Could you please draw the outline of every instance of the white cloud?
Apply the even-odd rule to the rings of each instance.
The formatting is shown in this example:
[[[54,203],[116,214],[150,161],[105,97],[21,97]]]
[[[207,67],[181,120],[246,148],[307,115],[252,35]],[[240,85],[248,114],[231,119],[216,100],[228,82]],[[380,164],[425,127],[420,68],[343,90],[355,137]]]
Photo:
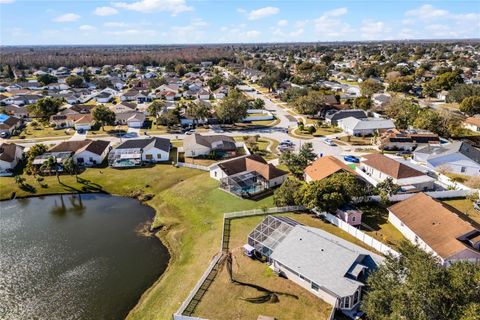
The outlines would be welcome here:
[[[128,26],[128,24],[124,22],[108,22],[104,23],[105,28],[106,27],[113,28],[123,28]]]
[[[242,8],[238,8],[236,11],[239,13],[243,14],[247,13],[247,10],[246,10]]]
[[[0,0],[0,4],[9,4],[15,2],[15,0]]]
[[[102,7],[97,7],[94,12],[95,15],[102,16],[108,16],[118,14],[118,10],[112,7],[104,6]]]
[[[257,38],[261,35],[261,32],[257,30],[250,30],[245,32],[240,35],[241,38],[247,39],[249,40]]]
[[[56,17],[54,20],[56,22],[70,22],[77,21],[81,16],[77,14],[73,13],[67,13]]]
[[[156,35],[156,33],[154,30],[126,29],[125,30],[107,31],[103,32],[108,35],[123,37],[126,36],[144,36],[151,37]]]
[[[188,25],[180,26],[175,26],[171,27],[172,32],[174,37],[173,42],[179,43],[180,42],[184,43],[189,42],[197,42],[201,41],[205,39],[205,35],[204,28],[210,25],[202,19],[198,18],[192,20]]]
[[[255,20],[259,19],[278,14],[281,11],[277,8],[268,6],[270,7],[266,7],[250,11],[248,15],[248,19],[251,20]]]
[[[361,36],[366,39],[371,40],[383,40],[391,38],[390,32],[391,28],[389,27],[382,21],[364,20],[360,29],[361,31]]]
[[[288,21],[286,20],[279,20],[277,23],[278,26],[283,26],[281,27],[286,26],[288,25]]]
[[[444,17],[450,14],[447,10],[439,9],[438,9],[433,6],[429,4],[425,4],[415,9],[407,11],[405,14],[408,16],[416,17],[423,20],[427,20]]]
[[[89,25],[81,25],[79,28],[79,30],[84,31],[93,31],[97,29],[95,26]]]
[[[315,29],[319,36],[323,38],[339,38],[339,37],[343,39],[353,31],[349,24],[344,21],[340,18],[349,12],[346,8],[338,8],[333,10],[325,12],[325,13],[314,21]]]
[[[152,12],[170,12],[173,16],[183,12],[192,11],[193,7],[187,5],[185,0],[141,0],[136,2],[118,2],[114,3],[114,6],[120,8],[135,11],[147,13]]]

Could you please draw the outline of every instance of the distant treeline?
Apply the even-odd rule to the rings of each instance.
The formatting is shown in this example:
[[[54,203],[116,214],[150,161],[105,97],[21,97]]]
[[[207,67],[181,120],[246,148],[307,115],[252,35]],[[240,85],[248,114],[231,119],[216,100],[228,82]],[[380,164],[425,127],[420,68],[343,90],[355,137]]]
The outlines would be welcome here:
[[[62,67],[95,66],[100,67],[104,65],[129,64],[140,64],[146,66],[151,65],[155,66],[159,65],[163,65],[171,61],[183,63],[197,63],[203,61],[210,61],[217,62],[223,59],[230,60],[234,58],[234,52],[231,47],[223,46],[158,46],[120,45],[118,46],[55,46],[33,47],[4,47],[0,48],[0,60],[3,64],[10,65],[15,68],[20,70],[25,69],[45,67],[57,68]]]

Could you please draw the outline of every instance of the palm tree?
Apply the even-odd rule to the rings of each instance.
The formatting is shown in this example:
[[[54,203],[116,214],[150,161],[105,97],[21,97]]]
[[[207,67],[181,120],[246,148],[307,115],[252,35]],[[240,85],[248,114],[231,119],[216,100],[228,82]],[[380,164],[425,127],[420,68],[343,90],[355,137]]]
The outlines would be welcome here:
[[[43,171],[47,171],[50,173],[54,170],[57,177],[58,182],[60,182],[58,167],[58,164],[55,157],[51,156],[42,164],[40,169]]]
[[[70,156],[63,161],[63,167],[65,171],[71,175],[75,175],[76,181],[77,183],[78,181],[78,166],[73,159],[74,158]]]

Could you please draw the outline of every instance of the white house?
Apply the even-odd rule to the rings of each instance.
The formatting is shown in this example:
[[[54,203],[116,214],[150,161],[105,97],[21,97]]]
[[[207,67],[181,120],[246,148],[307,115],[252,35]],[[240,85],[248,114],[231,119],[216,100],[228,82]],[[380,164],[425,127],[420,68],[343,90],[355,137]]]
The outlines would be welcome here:
[[[463,127],[469,130],[476,132],[480,131],[480,118],[478,117],[469,117],[463,121]]]
[[[357,315],[365,288],[365,283],[368,275],[378,267],[383,261],[382,257],[321,229],[305,226],[294,220],[287,217],[268,216],[248,235],[248,248],[267,258],[271,268],[278,274],[295,283],[314,295],[353,318]]]
[[[18,163],[18,161],[22,159],[23,153],[23,149],[24,148],[12,143],[2,143],[0,146],[0,175],[11,175],[13,170]]]
[[[201,135],[196,133],[192,135],[187,135],[183,141],[183,147],[186,157],[193,157],[204,156],[209,155],[212,151],[217,152],[219,156],[224,155],[222,154],[231,156],[236,154],[236,149],[237,149],[235,140],[231,137],[223,135]]]
[[[80,166],[94,166],[102,164],[108,154],[110,142],[108,141],[84,139],[86,140],[71,140],[62,142],[58,144],[52,148],[47,152],[52,153],[65,153],[69,152],[72,153],[73,160]]]
[[[361,169],[372,178],[379,183],[384,181],[388,178],[392,178],[392,182],[400,186],[404,192],[424,191],[431,190],[434,188],[435,179],[416,169],[401,162],[395,160],[382,154],[369,154],[364,156],[361,165]]]
[[[135,111],[130,111],[132,112],[128,112],[116,113],[116,123],[120,125],[126,125],[131,128],[141,128],[146,118],[146,117],[144,113]]]
[[[389,214],[388,221],[398,229],[408,240],[417,245],[425,251],[431,253],[438,258],[440,263],[444,265],[461,260],[465,260],[480,263],[480,231],[469,223],[458,216],[459,213],[448,207],[441,202],[423,193],[419,193],[411,197],[388,208]]]
[[[111,151],[109,155],[109,164],[113,167],[130,167],[142,165],[144,163],[154,163],[167,161],[169,160],[171,144],[169,139],[154,137],[153,138],[141,139],[132,139],[124,142]]]
[[[391,119],[373,118],[365,118],[359,119],[352,117],[348,117],[337,121],[338,127],[340,128],[348,134],[355,136],[368,136],[372,135],[379,130],[384,129],[392,129],[396,127]]]
[[[94,123],[95,122],[93,117],[92,114],[86,114],[74,122],[74,128],[77,130],[90,130]]]
[[[439,171],[443,171],[470,176],[480,176],[480,151],[468,142],[462,141],[457,141],[449,144],[439,145],[429,145],[416,149],[413,154],[413,159],[424,164],[430,168]]]

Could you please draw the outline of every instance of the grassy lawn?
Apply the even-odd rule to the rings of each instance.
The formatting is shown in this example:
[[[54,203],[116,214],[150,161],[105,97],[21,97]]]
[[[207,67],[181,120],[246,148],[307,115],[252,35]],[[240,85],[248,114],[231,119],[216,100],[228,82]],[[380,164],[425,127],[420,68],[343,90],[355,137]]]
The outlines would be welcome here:
[[[62,129],[56,130],[47,125],[48,126],[44,126],[40,124],[35,128],[28,124],[23,130],[18,137],[12,137],[15,139],[23,137],[26,139],[40,138],[51,137],[61,137],[70,136],[74,134],[75,130],[73,129]]]
[[[230,247],[232,251],[233,264],[233,276],[239,281],[260,286],[277,293],[287,293],[288,295],[277,294],[279,301],[275,303],[268,302],[264,303],[252,303],[245,300],[247,298],[254,298],[262,295],[262,292],[250,287],[231,283],[225,264],[195,311],[195,315],[202,318],[223,320],[236,319],[255,319],[260,315],[270,316],[279,319],[327,319],[332,307],[291,281],[277,276],[266,264],[259,261],[250,259],[243,254],[242,246],[246,243],[247,236],[251,231],[264,217],[258,216],[232,220],[231,227]],[[288,214],[289,216],[300,217],[301,215]],[[307,214],[304,219],[308,219]]]
[[[466,216],[467,220],[472,220],[478,224],[477,228],[478,227],[480,227],[480,212],[474,209],[472,200],[466,199],[453,199],[444,201],[442,201],[463,213]]]
[[[358,207],[363,213],[362,218],[362,222],[372,228],[374,230],[370,230],[362,226],[362,231],[363,231],[372,237],[394,248],[398,248],[401,242],[401,241],[405,239],[401,233],[390,223],[388,221],[388,211],[380,205],[372,203],[359,206]]]
[[[338,140],[340,140],[347,143],[351,145],[372,145],[372,138],[370,137],[365,137],[347,136],[343,136]]]
[[[279,157],[276,151],[279,144],[277,140],[265,138],[260,138],[258,141],[259,152],[255,152],[260,155],[266,159],[267,160],[275,159]],[[267,148],[270,144],[270,151],[267,150]]]
[[[305,130],[300,130],[300,128],[296,128],[292,133],[297,136],[305,138],[322,137],[328,135],[330,135],[343,132],[342,131],[342,130],[336,127],[316,127],[316,131],[312,134]],[[306,129],[309,126],[305,126]]]
[[[34,194],[20,189],[15,183],[13,178],[0,178],[0,199],[9,199],[13,190],[19,196],[42,195],[57,193],[67,193],[90,190],[96,188],[112,194],[127,195],[139,190],[156,196],[148,202],[156,211],[154,226],[162,228],[158,235],[169,249],[171,256],[170,264],[163,276],[144,293],[136,307],[131,311],[127,319],[170,319],[172,314],[186,297],[208,265],[212,257],[219,250],[223,213],[225,212],[273,206],[271,196],[257,202],[240,199],[218,189],[218,182],[208,177],[208,173],[186,168],[176,168],[170,165],[157,165],[152,167],[126,170],[117,170],[109,168],[88,169],[79,176],[85,181],[78,184],[73,176],[61,176],[62,185],[58,183],[56,177],[46,177],[42,183],[48,187],[42,187],[32,176],[26,176],[27,182],[37,190]]]

